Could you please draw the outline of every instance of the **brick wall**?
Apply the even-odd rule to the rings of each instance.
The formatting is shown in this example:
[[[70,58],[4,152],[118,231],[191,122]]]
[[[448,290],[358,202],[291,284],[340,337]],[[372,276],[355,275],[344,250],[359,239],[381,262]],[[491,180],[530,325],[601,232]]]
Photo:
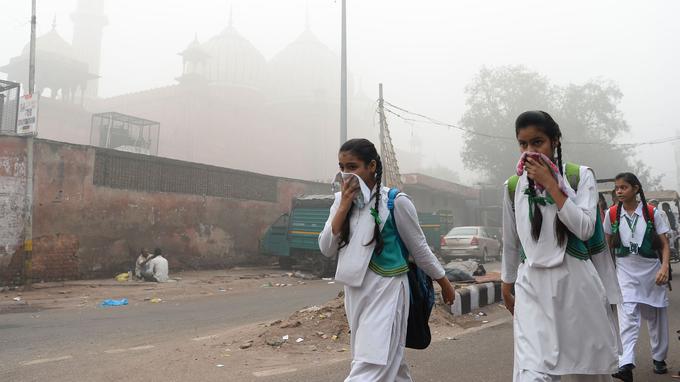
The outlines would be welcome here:
[[[99,277],[110,277],[131,267],[140,248],[161,247],[167,255],[172,270],[225,267],[242,264],[254,264],[269,260],[258,255],[259,240],[267,227],[282,214],[289,211],[292,198],[305,193],[325,193],[330,186],[323,184],[275,177],[173,160],[37,139],[34,146],[33,233],[34,240],[33,277],[36,281]],[[23,227],[21,209],[25,192],[25,146],[22,138],[0,137],[0,176],[7,177],[8,171],[2,172],[4,163],[11,163],[11,180],[16,186],[0,196],[2,212],[12,212],[0,220],[0,249],[0,270],[6,280],[21,265],[21,253],[17,250]],[[15,158],[4,162],[2,158]]]
[[[26,179],[26,149],[25,140],[11,137],[3,137],[0,141],[0,271],[1,278],[14,278],[20,269],[22,261],[20,252],[23,235],[25,215]]]

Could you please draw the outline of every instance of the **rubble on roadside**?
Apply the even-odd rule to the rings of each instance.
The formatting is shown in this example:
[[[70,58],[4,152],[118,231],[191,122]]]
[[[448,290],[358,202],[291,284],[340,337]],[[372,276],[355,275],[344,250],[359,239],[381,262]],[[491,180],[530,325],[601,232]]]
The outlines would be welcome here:
[[[266,346],[278,349],[297,348],[315,351],[320,350],[327,350],[336,351],[347,347],[349,343],[349,328],[344,307],[344,300],[342,294],[334,299],[322,305],[311,306],[298,311],[285,320],[276,320],[263,325],[264,329],[259,335],[258,340],[253,344],[252,348],[259,346]]]

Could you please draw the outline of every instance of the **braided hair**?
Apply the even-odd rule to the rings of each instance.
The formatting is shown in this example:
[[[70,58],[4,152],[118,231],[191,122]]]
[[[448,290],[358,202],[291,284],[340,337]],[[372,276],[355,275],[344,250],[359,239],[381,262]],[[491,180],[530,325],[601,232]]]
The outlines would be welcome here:
[[[556,161],[561,175],[564,176],[561,140],[562,134],[559,126],[547,112],[538,110],[536,111],[527,111],[519,115],[516,120],[515,125],[516,137],[520,130],[531,126],[537,128],[549,137],[552,143],[556,145],[556,156],[552,161]],[[538,204],[535,204],[531,224],[531,231],[532,237],[535,241],[539,241],[543,220],[542,213]],[[568,238],[569,230],[557,216],[555,223],[555,235],[559,245],[561,246],[565,244]],[[529,195],[533,197],[536,196],[536,190],[535,183],[532,179],[528,179],[528,185]]]
[[[373,143],[366,139],[351,139],[344,143],[338,151],[351,153],[363,162],[366,167],[374,160],[376,163],[376,189],[374,209],[379,215],[379,209],[381,198],[381,192],[383,169],[383,165],[380,157]],[[343,223],[340,235],[340,249],[348,245],[350,240],[350,218],[354,208],[353,203]],[[384,247],[384,242],[380,230],[380,226],[377,219],[375,219],[374,233],[372,239],[365,246],[375,243],[375,253],[379,255],[382,251]]]
[[[642,212],[646,223],[649,224],[653,221],[650,215],[647,201],[643,189],[642,185],[638,178],[635,174],[628,172],[618,174],[615,178],[615,180],[622,180],[627,183],[632,187],[638,187],[638,190],[636,194],[639,194],[642,205]],[[659,250],[662,246],[661,239],[653,226],[651,230],[652,248],[655,250]],[[614,248],[620,248],[622,244],[620,233],[620,229],[617,229],[613,235],[612,242]],[[623,201],[619,201],[616,208],[616,216],[615,223],[617,227],[620,227],[620,219],[623,205]]]

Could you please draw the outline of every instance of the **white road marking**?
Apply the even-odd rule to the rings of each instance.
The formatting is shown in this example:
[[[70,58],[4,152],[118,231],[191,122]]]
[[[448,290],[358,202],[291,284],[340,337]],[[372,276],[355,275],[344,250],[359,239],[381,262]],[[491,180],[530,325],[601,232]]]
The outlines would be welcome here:
[[[217,338],[220,335],[209,335],[207,336],[192,338],[192,341],[200,341]]]
[[[143,345],[145,346],[141,346],[124,349],[113,349],[105,350],[104,353],[111,354],[124,353],[122,352],[134,351],[145,350],[150,349],[156,347],[153,345]]]
[[[145,350],[150,349],[156,347],[153,345],[145,345],[143,346],[133,347],[126,350],[131,351]]]
[[[21,366],[28,366],[40,364],[65,360],[72,359],[73,357],[69,355],[68,356],[64,356],[60,357],[52,358],[39,359],[27,362],[21,363]]]
[[[298,370],[297,368],[279,368],[277,369],[273,369],[262,371],[257,372],[253,372],[254,377],[264,377],[271,376],[288,373],[294,372]]]

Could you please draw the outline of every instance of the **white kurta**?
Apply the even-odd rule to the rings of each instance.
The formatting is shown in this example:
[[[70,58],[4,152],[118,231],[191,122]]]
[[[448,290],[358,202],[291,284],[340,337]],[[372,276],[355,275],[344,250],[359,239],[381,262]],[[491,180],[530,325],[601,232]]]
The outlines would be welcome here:
[[[638,338],[642,320],[647,322],[653,359],[659,361],[665,360],[668,351],[669,341],[667,309],[669,302],[667,285],[656,285],[656,275],[660,269],[661,263],[657,258],[647,258],[637,255],[631,254],[627,256],[616,258],[617,272],[623,295],[623,301],[618,308],[619,325],[623,347],[623,352],[619,361],[620,366],[636,363],[635,348]],[[644,238],[647,225],[643,214],[643,206],[640,202],[635,211],[630,214],[622,208],[619,224],[619,232],[622,245],[629,248],[632,242],[641,247]],[[670,232],[667,221],[659,210],[654,209],[654,222],[656,232],[661,235]],[[612,227],[610,218],[608,213],[604,223],[605,233],[612,235]]]
[[[557,216],[575,236],[584,241],[591,237],[595,230],[598,197],[594,175],[590,169],[581,166],[580,181],[577,193],[568,199],[560,212],[555,205],[541,206],[543,221],[540,239],[537,243],[531,236],[531,223],[529,218],[528,199],[524,192],[528,185],[526,174],[520,177],[515,194],[516,213],[512,207],[506,184],[504,196],[503,225],[504,242],[502,276],[504,283],[515,283],[515,304],[514,327],[516,368],[548,375],[599,374],[610,374],[616,370],[619,350],[618,332],[613,321],[610,303],[621,301],[611,257],[604,253],[598,254],[596,261],[577,259],[565,253],[566,245],[558,246],[554,230]],[[527,260],[520,264],[520,247],[525,249]]]
[[[374,221],[370,213],[371,203],[362,209],[354,208],[350,220],[350,240],[348,245],[338,251],[340,236],[332,234],[332,221],[337,211],[341,195],[337,193],[327,222],[319,237],[319,245],[323,254],[330,257],[338,255],[338,266],[335,279],[345,284],[345,307],[351,332],[352,369],[346,381],[383,381],[387,382],[411,380],[404,358],[404,351],[410,292],[406,275],[395,277],[382,277],[371,271],[368,267],[375,244],[366,246],[373,236]],[[444,277],[445,271],[430,249],[418,221],[416,209],[407,195],[402,193],[397,196],[394,209],[395,221],[402,240],[416,264],[435,280]],[[387,206],[387,198],[388,188],[383,188],[379,210],[383,224],[389,217]]]
[[[656,307],[668,307],[668,289],[666,285],[657,285],[655,281],[656,276],[661,266],[660,260],[653,258],[647,258],[632,254],[627,256],[616,258],[617,272],[619,281],[623,295],[623,301],[629,303],[641,303]],[[642,203],[639,203],[635,212],[631,215],[622,208],[619,226],[619,231],[622,245],[629,248],[631,241],[641,247],[645,233],[646,227],[642,209]],[[659,210],[655,208],[654,221],[656,232],[660,235],[667,233],[670,229],[661,215]],[[612,235],[610,219],[608,213],[604,222],[604,230],[606,234]],[[631,223],[637,221],[637,224],[630,224],[635,226],[635,232],[631,235],[631,229],[626,219],[630,219]]]

